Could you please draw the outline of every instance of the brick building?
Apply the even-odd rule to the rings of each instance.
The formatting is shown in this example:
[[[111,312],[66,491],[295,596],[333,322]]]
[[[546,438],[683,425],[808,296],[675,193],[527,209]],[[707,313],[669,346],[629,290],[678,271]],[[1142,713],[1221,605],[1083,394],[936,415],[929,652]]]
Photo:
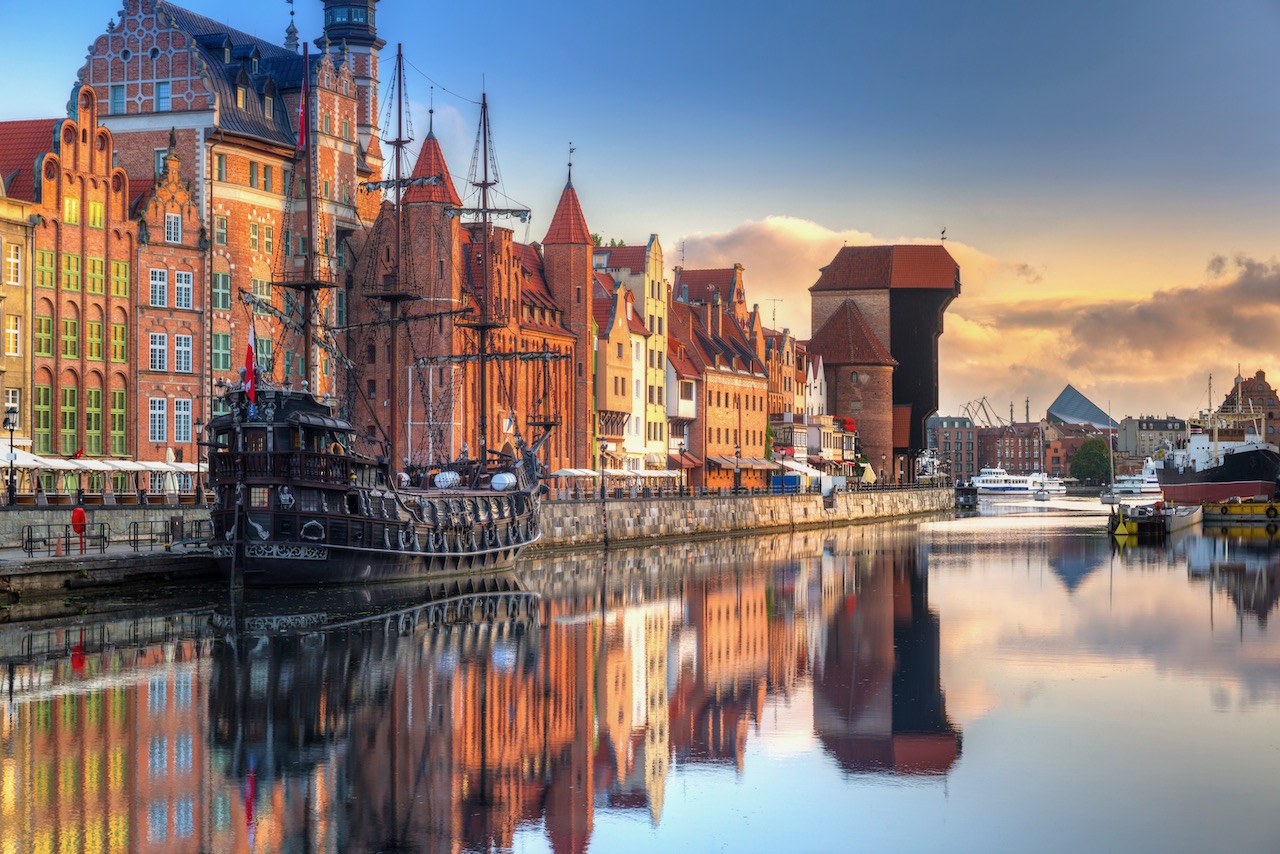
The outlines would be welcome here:
[[[600,442],[604,468],[624,468],[626,463],[625,438],[627,426],[631,419],[633,372],[632,336],[628,316],[627,292],[606,274],[597,272],[597,285],[593,295],[593,313],[597,331],[594,386],[594,403],[597,438]]]
[[[979,455],[978,442],[976,437],[977,429],[969,417],[939,416],[933,419],[933,436],[931,444],[938,452],[941,460],[948,468],[954,480],[968,481],[977,474],[982,466]]]
[[[358,191],[359,185],[380,175],[382,161],[376,126],[378,40],[374,23],[375,0],[326,3],[326,31],[316,44],[322,49],[304,64],[292,24],[282,47],[161,0],[126,0],[121,16],[92,45],[77,78],[104,104],[103,121],[119,144],[119,165],[138,181],[160,173],[171,133],[211,235],[206,267],[212,368],[238,363],[248,341],[248,311],[238,297],[243,290],[269,302],[280,315],[262,311],[255,319],[259,362],[276,380],[297,379],[301,366],[297,300],[271,283],[295,279],[302,273],[305,250],[312,245],[321,256],[320,277],[338,277],[346,267],[342,238],[376,217],[378,198]],[[303,90],[309,80],[315,91],[306,111],[312,154],[309,166],[299,164],[298,123]],[[332,391],[335,365],[331,355],[318,350],[311,355],[315,391]],[[305,221],[307,183],[314,198],[314,223]],[[322,290],[319,311],[330,311],[329,298]]]
[[[1277,393],[1267,380],[1263,371],[1259,370],[1251,377],[1236,376],[1234,385],[1226,395],[1220,408],[1245,412],[1255,412],[1261,417],[1264,440],[1276,444],[1280,442],[1277,436],[1277,427],[1280,427],[1280,406],[1277,402]]]
[[[134,445],[131,427],[138,399],[131,373],[133,272],[137,250],[137,226],[129,217],[130,183],[124,169],[114,165],[115,136],[98,121],[99,98],[92,89],[77,85],[72,92],[69,118],[4,123],[0,128],[0,174],[6,175],[7,195],[31,202],[30,213],[39,217],[33,233],[34,286],[32,290],[32,389],[29,420],[35,453],[70,456],[80,453],[132,454]]]
[[[893,246],[842,247],[811,288],[813,341],[840,341],[844,350],[844,332],[854,322],[843,307],[850,302],[857,308],[857,322],[892,361],[876,365],[877,370],[853,370],[854,366],[832,358],[850,353],[828,353],[810,341],[810,352],[824,356],[832,404],[829,410],[834,417],[851,416],[858,418],[860,438],[873,465],[884,455],[891,473],[905,471],[905,462],[926,446],[925,419],[936,411],[938,399],[937,342],[942,331],[944,310],[960,292],[960,269],[943,246],[901,245]],[[862,403],[860,417],[848,407],[855,402]],[[887,383],[892,391],[887,397],[880,385]],[[876,389],[862,389],[866,382],[876,384]],[[837,328],[823,331],[830,322]]]

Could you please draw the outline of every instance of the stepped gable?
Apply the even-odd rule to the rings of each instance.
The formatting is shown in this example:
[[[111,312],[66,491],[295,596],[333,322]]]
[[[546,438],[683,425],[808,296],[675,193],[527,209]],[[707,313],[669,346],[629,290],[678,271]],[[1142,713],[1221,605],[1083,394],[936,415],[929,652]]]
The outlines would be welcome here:
[[[36,175],[44,155],[54,150],[54,141],[58,126],[63,119],[50,118],[43,119],[0,122],[0,188],[7,197],[36,202]]]
[[[431,131],[424,140],[411,175],[412,178],[427,178],[438,174],[442,179],[439,184],[422,186],[411,186],[405,193],[403,201],[405,204],[426,203],[441,203],[461,208],[461,201],[453,182],[437,138]]]
[[[647,263],[648,248],[645,244],[638,245],[597,247],[593,254],[595,259],[603,259],[603,268],[628,269],[635,273],[644,271]]]
[[[570,180],[565,186],[546,236],[543,241],[543,245],[589,245],[593,242],[575,190]]]
[[[846,300],[808,342],[808,349],[811,354],[818,355],[829,365],[878,365],[897,366],[897,362],[870,329],[853,300]]]
[[[677,277],[676,290],[688,303],[710,303],[717,293],[725,304],[733,300],[736,281],[736,267],[709,269],[681,269]]]
[[[892,288],[903,289],[955,289],[958,285],[958,266],[943,245],[915,245],[873,246],[845,246],[840,249],[831,263],[822,268],[817,282],[810,288],[810,292]]]

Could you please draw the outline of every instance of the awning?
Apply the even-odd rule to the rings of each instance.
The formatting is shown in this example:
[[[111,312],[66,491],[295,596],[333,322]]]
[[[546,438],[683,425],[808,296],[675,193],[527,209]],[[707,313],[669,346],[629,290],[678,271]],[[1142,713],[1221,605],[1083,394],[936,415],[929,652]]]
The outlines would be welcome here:
[[[701,460],[686,452],[682,454],[669,456],[667,464],[669,468],[686,469],[699,468],[702,464]]]
[[[353,428],[350,424],[330,416],[318,413],[295,411],[289,415],[287,419],[288,423],[295,423],[332,430],[336,432],[347,433],[351,432]]]
[[[646,478],[677,478],[681,477],[681,472],[669,470],[647,470],[635,472],[638,476]]]
[[[785,468],[810,477],[821,477],[825,474],[819,470],[803,464],[791,460],[783,459],[780,464]]]
[[[570,468],[563,468],[549,474],[548,477],[557,478],[581,477],[592,478],[600,478],[599,472],[590,469]]]
[[[605,475],[615,477],[633,477],[637,476],[638,472],[632,470],[611,468],[607,468],[603,470]]]
[[[647,465],[656,465],[663,464],[665,461],[662,454],[655,453],[649,453],[645,455],[644,460]]]

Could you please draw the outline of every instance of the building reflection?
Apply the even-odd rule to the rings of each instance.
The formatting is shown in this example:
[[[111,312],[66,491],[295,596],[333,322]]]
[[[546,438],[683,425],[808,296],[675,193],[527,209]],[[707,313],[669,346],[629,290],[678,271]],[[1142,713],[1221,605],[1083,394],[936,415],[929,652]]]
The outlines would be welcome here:
[[[1266,525],[1244,526],[1205,533],[1189,541],[1185,549],[1189,576],[1193,581],[1210,585],[1210,602],[1218,595],[1224,595],[1232,602],[1242,626],[1246,618],[1252,619],[1261,628],[1266,629],[1269,616],[1280,600],[1280,545],[1273,530],[1268,532]]]
[[[0,639],[9,666],[0,773],[0,851],[457,851],[515,847],[521,833],[543,834],[555,852],[586,851],[601,809],[659,825],[672,773],[694,764],[750,775],[748,741],[759,736],[762,713],[770,697],[813,696],[813,748],[849,773],[943,774],[960,756],[960,734],[947,718],[939,670],[938,618],[928,610],[925,555],[911,531],[864,525],[844,530],[545,559],[509,575],[447,584],[360,589],[331,596],[252,597],[212,609],[179,609],[91,629],[100,640],[78,647],[64,632],[36,653],[37,628]]]

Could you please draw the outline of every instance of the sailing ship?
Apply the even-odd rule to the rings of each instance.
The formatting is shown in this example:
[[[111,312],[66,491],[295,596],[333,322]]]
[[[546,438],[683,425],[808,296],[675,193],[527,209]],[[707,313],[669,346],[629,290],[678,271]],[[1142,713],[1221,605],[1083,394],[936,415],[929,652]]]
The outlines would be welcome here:
[[[303,379],[299,388],[271,382],[255,363],[251,311],[249,347],[241,379],[222,393],[224,412],[208,424],[209,480],[214,496],[211,511],[213,552],[231,581],[247,585],[304,585],[413,579],[444,574],[489,572],[512,565],[522,549],[540,539],[539,508],[545,489],[539,452],[550,435],[550,424],[532,442],[518,434],[498,452],[487,448],[488,423],[483,405],[478,416],[478,454],[472,459],[465,441],[456,459],[414,467],[412,482],[394,468],[394,454],[367,454],[357,450],[357,429],[308,387],[317,322],[315,294],[334,282],[315,262],[311,246],[301,276],[277,283],[300,294]],[[449,360],[475,362],[482,402],[492,352],[489,335],[500,325],[483,293],[490,280],[484,269],[469,305],[456,312],[458,325],[471,329],[476,353],[450,355]],[[477,215],[486,240],[489,232],[489,151],[488,98],[481,101],[482,178],[471,182],[479,191],[479,207],[456,212]],[[300,144],[299,169],[305,169],[310,184],[313,158]],[[404,184],[398,158],[394,183],[397,203]],[[314,224],[313,192],[307,192],[307,225]],[[403,59],[397,54],[397,79],[403,87]],[[532,359],[554,358],[550,353],[533,353]],[[389,321],[395,339],[394,310]],[[314,134],[300,132],[300,143]]]
[[[1157,476],[1165,499],[1179,504],[1217,502],[1237,497],[1271,499],[1277,495],[1277,478],[1280,474],[1280,449],[1263,438],[1264,411],[1243,400],[1238,377],[1234,398],[1214,412],[1204,411],[1188,420],[1188,435],[1157,461]],[[1212,402],[1212,384],[1210,380],[1209,398]]]

